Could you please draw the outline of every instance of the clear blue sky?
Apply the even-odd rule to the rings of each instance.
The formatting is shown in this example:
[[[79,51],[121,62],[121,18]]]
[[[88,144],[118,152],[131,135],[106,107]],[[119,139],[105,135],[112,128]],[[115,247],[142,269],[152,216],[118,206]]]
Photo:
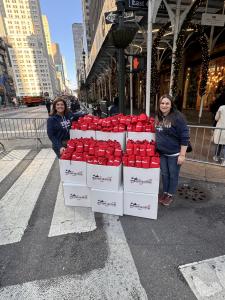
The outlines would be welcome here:
[[[50,29],[52,42],[56,42],[60,44],[61,54],[65,57],[68,74],[68,76],[71,81],[73,88],[74,88],[76,80],[75,69],[75,58],[73,42],[72,29],[72,24],[75,22],[82,22],[82,7],[81,0],[40,0],[41,9],[43,14],[47,15],[48,20]]]

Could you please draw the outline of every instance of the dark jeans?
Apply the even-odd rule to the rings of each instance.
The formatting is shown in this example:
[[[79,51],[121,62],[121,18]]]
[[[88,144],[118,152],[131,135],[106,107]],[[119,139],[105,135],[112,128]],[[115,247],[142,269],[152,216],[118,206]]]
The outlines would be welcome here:
[[[225,159],[225,145],[219,144],[217,145],[215,145],[215,154],[217,157]]]
[[[160,158],[160,167],[162,176],[163,188],[163,192],[165,192],[171,194],[175,194],[177,189],[178,183],[179,174],[180,170],[180,165],[177,164],[177,162],[178,156],[167,156],[161,155]]]

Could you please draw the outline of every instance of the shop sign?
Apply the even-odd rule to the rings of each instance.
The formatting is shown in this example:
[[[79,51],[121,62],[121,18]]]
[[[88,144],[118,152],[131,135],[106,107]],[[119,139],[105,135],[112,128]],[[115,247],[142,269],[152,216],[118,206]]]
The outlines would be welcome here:
[[[126,9],[133,10],[148,10],[148,0],[129,0],[125,2],[128,2],[127,5]]]
[[[221,14],[215,14],[203,13],[202,16],[201,25],[214,26],[219,26],[223,27],[225,23],[225,15]]]
[[[106,24],[115,24],[117,21],[118,17],[118,13],[114,11],[110,11],[112,12],[106,12],[105,15],[105,20]]]

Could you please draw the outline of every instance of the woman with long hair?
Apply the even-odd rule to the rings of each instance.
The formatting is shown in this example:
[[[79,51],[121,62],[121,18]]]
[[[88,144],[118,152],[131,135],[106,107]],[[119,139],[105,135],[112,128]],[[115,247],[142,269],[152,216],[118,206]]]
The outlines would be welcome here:
[[[58,158],[60,157],[65,149],[67,141],[70,139],[70,128],[73,120],[77,120],[79,117],[83,115],[83,114],[79,112],[74,114],[69,111],[67,105],[66,101],[61,97],[57,97],[54,101],[53,103],[52,110],[49,117],[47,121],[47,132],[48,136],[52,143],[52,148],[56,154]]]
[[[159,100],[158,111],[157,111],[155,127],[156,127],[156,142],[158,151],[160,154],[160,165],[162,178],[163,190],[163,194],[159,198],[160,203],[165,206],[169,206],[173,202],[176,191],[177,190],[179,174],[181,165],[184,163],[185,159],[186,152],[189,140],[189,131],[184,117],[181,112],[177,110],[172,97],[168,94],[164,94]]]

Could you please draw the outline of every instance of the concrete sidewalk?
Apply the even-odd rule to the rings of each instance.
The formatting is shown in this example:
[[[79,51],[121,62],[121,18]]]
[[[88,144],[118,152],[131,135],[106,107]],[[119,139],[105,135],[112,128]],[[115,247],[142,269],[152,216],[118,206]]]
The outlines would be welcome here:
[[[196,162],[187,160],[184,164],[181,169],[181,176],[185,178],[189,178],[197,180],[207,181],[208,182],[212,182],[225,183],[225,167],[211,164]]]

